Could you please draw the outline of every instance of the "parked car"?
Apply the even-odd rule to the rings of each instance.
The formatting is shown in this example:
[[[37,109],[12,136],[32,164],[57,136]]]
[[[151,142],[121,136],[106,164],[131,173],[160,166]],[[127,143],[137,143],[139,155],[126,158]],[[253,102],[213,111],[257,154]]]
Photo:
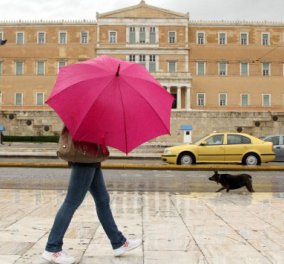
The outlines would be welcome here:
[[[259,165],[263,162],[269,162],[275,160],[275,154],[273,150],[273,146],[271,142],[267,142],[260,139],[244,133],[235,133],[226,132],[222,133],[211,133],[195,143],[182,145],[166,148],[161,157],[163,161],[172,164],[189,165],[197,163],[241,163],[247,165]]]
[[[265,141],[272,142],[274,151],[275,153],[275,160],[273,161],[284,161],[284,135],[268,135],[264,137],[261,137],[261,139]]]

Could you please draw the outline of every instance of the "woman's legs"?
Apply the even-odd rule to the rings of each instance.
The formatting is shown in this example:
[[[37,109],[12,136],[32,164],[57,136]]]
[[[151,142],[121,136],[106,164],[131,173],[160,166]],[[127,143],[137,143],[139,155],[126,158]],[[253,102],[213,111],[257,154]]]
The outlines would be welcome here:
[[[90,187],[90,191],[93,197],[96,204],[96,208],[98,217],[103,228],[107,235],[110,240],[113,249],[116,249],[120,247],[125,243],[126,239],[118,229],[115,222],[111,211],[110,204],[110,200],[108,192],[106,188],[101,168],[96,168],[96,172]]]
[[[46,250],[50,252],[58,252],[62,250],[63,238],[68,227],[70,223],[74,213],[83,201],[86,194],[89,189],[94,177],[95,173],[98,168],[91,165],[89,166],[81,166],[76,164],[72,166],[72,168],[68,190],[64,201],[56,215],[53,226],[49,235],[48,241],[46,246]]]

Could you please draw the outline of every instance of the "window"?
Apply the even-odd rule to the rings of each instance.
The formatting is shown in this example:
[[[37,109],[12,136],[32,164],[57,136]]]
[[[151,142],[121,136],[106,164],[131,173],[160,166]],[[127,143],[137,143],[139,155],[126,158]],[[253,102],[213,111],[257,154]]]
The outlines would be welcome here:
[[[198,45],[202,45],[205,44],[204,35],[206,35],[202,32],[197,32],[197,43]]]
[[[46,35],[45,32],[38,32],[37,41],[38,44],[45,44],[46,40],[44,39],[46,39]]]
[[[0,32],[0,40],[4,40],[4,33],[2,32]]]
[[[218,145],[223,144],[224,139],[224,135],[222,134],[220,135],[215,135],[210,137],[205,140],[205,141],[207,144],[208,145]]]
[[[221,94],[219,94],[219,106],[226,106],[227,104],[227,94],[223,93]]]
[[[244,32],[243,32],[241,33],[240,34],[240,44],[243,45],[248,45],[248,33]]]
[[[145,27],[140,27],[139,34],[139,43],[145,43],[145,38],[146,40],[145,33]]]
[[[149,60],[149,71],[152,72],[156,72],[156,56],[154,55],[150,55]]]
[[[45,73],[45,62],[43,61],[37,61],[36,66],[36,74],[39,75],[44,75]]]
[[[205,106],[205,94],[203,93],[198,93],[197,96],[197,105],[200,106]]]
[[[155,44],[156,42],[156,28],[154,27],[150,27],[150,44]]]
[[[59,32],[59,44],[67,44],[67,33],[65,32]]]
[[[227,44],[227,37],[226,33],[222,32],[220,32],[219,35],[219,43],[220,45],[224,45]]]
[[[44,105],[44,93],[40,92],[38,93],[36,93],[36,105]]]
[[[172,105],[172,109],[177,109],[177,94],[175,93],[171,93],[171,95],[172,95],[174,99]]]
[[[202,61],[196,63],[196,74],[199,75],[205,75],[205,62],[200,62]]]
[[[263,94],[262,97],[262,106],[265,107],[270,107],[271,105],[271,95],[269,94]]]
[[[23,105],[23,93],[15,93],[15,105]]]
[[[146,66],[146,56],[144,55],[139,55],[139,63],[143,65],[145,68]]]
[[[16,44],[20,45],[24,44],[24,32],[17,32],[16,35]]]
[[[136,61],[136,56],[134,55],[129,55],[129,61],[134,62]]]
[[[59,69],[62,67],[63,67],[67,65],[67,61],[66,60],[62,60],[58,62],[58,71],[59,73]]]
[[[168,71],[171,73],[173,73],[177,71],[176,64],[178,63],[175,61],[169,61],[168,64]]]
[[[247,137],[241,135],[233,134],[229,134],[227,140],[227,144],[251,144],[251,140]]]
[[[109,43],[114,44],[117,42],[117,32],[111,31],[109,33]]]
[[[265,141],[272,142],[274,146],[275,145],[280,145],[280,136],[273,136],[266,138]]]
[[[270,63],[262,63],[262,75],[265,76],[270,76]]]
[[[136,38],[135,27],[130,27],[129,30],[129,43],[131,44],[135,44],[136,42]]]
[[[16,75],[23,75],[24,71],[24,63],[20,61],[16,61],[18,62],[15,62],[15,71]]]
[[[169,43],[175,43],[176,41],[176,32],[169,32]]]
[[[249,64],[245,62],[241,62],[243,63],[240,63],[240,75],[243,76],[248,76],[249,74]]]
[[[81,32],[80,43],[83,44],[88,44],[88,32]]]
[[[227,63],[225,62],[220,62],[219,65],[219,74],[220,76],[224,76],[227,75]]]
[[[249,104],[249,95],[247,94],[241,94],[241,106],[244,107],[248,106]]]
[[[270,44],[270,37],[269,33],[262,33],[262,38],[261,42],[263,46],[269,46]]]

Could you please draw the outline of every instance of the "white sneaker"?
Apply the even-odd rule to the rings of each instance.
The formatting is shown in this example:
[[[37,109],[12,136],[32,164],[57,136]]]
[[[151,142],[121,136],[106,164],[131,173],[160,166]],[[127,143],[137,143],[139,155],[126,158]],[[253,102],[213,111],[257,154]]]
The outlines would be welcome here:
[[[126,242],[120,247],[116,249],[114,249],[114,256],[117,257],[118,257],[129,251],[130,251],[138,247],[142,244],[142,241],[139,239],[135,240],[126,240]]]
[[[66,252],[62,251],[58,252],[49,252],[45,250],[43,254],[42,253],[42,258],[50,262],[60,264],[71,264],[75,263],[75,258],[71,256],[69,256]]]

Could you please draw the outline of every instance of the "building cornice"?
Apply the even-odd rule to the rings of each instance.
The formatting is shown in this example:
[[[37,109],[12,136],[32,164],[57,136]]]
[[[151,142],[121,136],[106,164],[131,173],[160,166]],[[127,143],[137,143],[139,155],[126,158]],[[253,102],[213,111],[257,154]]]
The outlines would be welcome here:
[[[237,20],[233,21],[217,20],[208,21],[204,20],[190,20],[189,23],[190,27],[191,25],[196,26],[284,26],[284,21],[265,21],[267,20],[261,21],[253,21]]]
[[[88,20],[84,19],[80,20],[68,20],[64,19],[62,20],[6,20],[0,21],[0,26],[19,26],[17,25],[23,26],[46,25],[96,25],[99,23],[95,20]],[[192,20],[188,21],[188,26],[201,26],[205,27],[220,26],[277,26],[284,27],[284,21],[234,21],[214,20],[210,21],[204,20]],[[159,23],[167,24],[166,21],[170,19],[148,19],[152,23],[156,23],[161,24]],[[133,22],[133,19],[117,19],[120,24]],[[99,22],[103,24],[107,21],[113,23],[115,19],[106,19]],[[139,19],[142,21],[145,23],[145,19]],[[177,20],[171,19],[171,23]],[[136,19],[138,23],[140,21]],[[183,23],[184,24],[187,22]]]
[[[36,25],[96,25],[98,21],[94,20],[88,20],[84,19],[80,20],[73,20],[63,19],[61,20],[8,20],[0,21],[0,26],[9,25],[20,25],[22,26],[27,25],[31,26]]]

